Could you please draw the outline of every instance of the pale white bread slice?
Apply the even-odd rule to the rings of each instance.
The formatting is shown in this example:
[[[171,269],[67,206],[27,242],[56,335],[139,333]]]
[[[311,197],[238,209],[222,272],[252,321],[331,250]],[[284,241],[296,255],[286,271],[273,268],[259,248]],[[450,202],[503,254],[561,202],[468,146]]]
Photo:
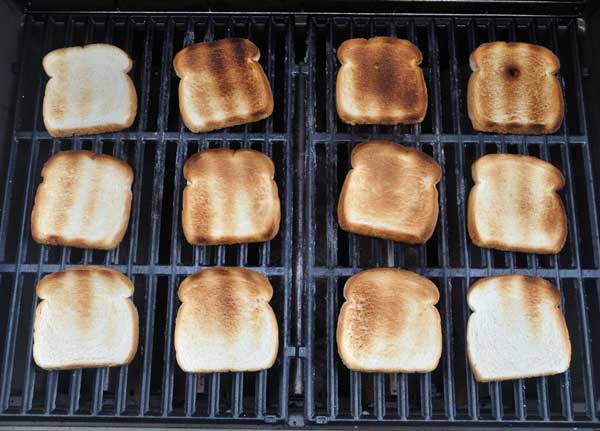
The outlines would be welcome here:
[[[412,124],[422,122],[425,116],[428,102],[427,91],[422,70],[419,66],[422,60],[422,55],[419,49],[409,41],[391,37],[376,37],[368,39],[351,39],[346,41],[338,48],[337,55],[341,65],[337,75],[336,90],[336,104],[338,114],[343,121],[350,124]]]
[[[470,64],[473,71],[468,84],[468,113],[474,129],[486,132],[524,134],[547,134],[556,132],[560,127],[564,114],[564,108],[562,90],[556,74],[560,67],[559,59],[549,50],[541,46],[524,43],[491,42],[480,45],[470,56]]]
[[[182,303],[177,314],[175,332],[175,346],[177,362],[183,371],[191,372],[255,371],[269,368],[274,364],[278,349],[278,326],[274,313],[269,304],[273,291],[268,279],[254,271],[242,268],[231,268],[217,267],[198,271],[186,278],[179,287],[178,296]]]
[[[441,355],[442,341],[440,316],[435,306],[439,299],[438,289],[431,281],[413,272],[390,268],[379,268],[363,271],[351,277],[346,283],[344,289],[345,302],[342,306],[338,319],[337,334],[338,351],[344,364],[351,370],[370,372],[429,372],[437,367]]]
[[[274,165],[271,159],[263,153],[253,150],[210,149],[195,154],[186,161],[183,171],[187,184],[183,193],[182,225],[185,237],[190,244],[199,245],[231,244],[272,240],[279,231],[280,219],[280,204],[277,185],[274,180]]]
[[[62,151],[49,158],[41,172],[43,179],[37,190],[32,215],[31,229],[33,238],[37,243],[109,250],[116,247],[124,237],[129,222],[132,194],[133,171],[130,166],[121,160],[111,156],[83,150]]]
[[[248,39],[238,38],[228,38],[213,42],[197,43],[183,49],[175,56],[173,64],[177,75],[181,80],[179,87],[179,107],[185,125],[193,132],[206,132],[222,128],[258,121],[271,115],[273,108],[273,99],[270,84],[259,62],[260,52],[257,46]]]
[[[47,54],[43,60],[43,68],[51,78],[46,86],[43,104],[43,117],[46,128],[51,136],[62,137],[118,131],[130,127],[134,121],[137,110],[137,96],[133,82],[127,74],[133,65],[127,53],[115,46],[106,44],[92,44],[82,47],[73,47],[57,49]]]
[[[352,166],[344,182],[338,204],[338,221],[342,229],[354,233],[408,243],[425,243],[434,232],[438,215],[438,194],[436,185],[441,178],[441,169],[435,160],[423,152],[391,142],[374,140],[361,143],[354,148],[351,158]]]
[[[570,364],[571,348],[568,330],[563,315],[558,307],[560,303],[560,294],[551,283],[541,278],[517,275],[489,277],[479,280],[470,287],[467,294],[467,301],[473,313],[469,318],[467,330],[467,353],[475,378],[480,382],[505,380],[558,374],[567,370]]]
[[[478,159],[472,166],[472,174],[475,184],[470,193],[468,201],[468,230],[471,238],[477,246],[512,251],[551,254],[559,253],[567,239],[567,223],[565,210],[560,197],[556,192],[564,187],[565,181],[561,172],[548,162],[531,156],[508,154],[489,154]]]
[[[34,324],[34,333],[33,356],[37,365],[45,369],[66,369],[117,366],[130,363],[135,355],[138,343],[138,312],[131,299],[134,289],[132,282],[120,272],[105,267],[89,266],[79,266],[45,276],[37,285],[36,292],[41,301],[37,306]]]

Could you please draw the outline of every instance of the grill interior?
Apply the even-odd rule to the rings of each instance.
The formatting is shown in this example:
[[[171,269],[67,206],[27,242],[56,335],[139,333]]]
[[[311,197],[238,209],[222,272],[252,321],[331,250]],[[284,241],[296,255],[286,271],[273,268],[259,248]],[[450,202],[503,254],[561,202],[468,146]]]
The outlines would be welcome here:
[[[600,245],[593,169],[584,96],[583,49],[584,29],[578,16],[358,15],[217,14],[29,13],[24,18],[14,128],[7,156],[0,220],[0,317],[0,420],[18,422],[143,423],[212,425],[281,424],[290,426],[390,422],[397,425],[462,426],[522,425],[598,427],[599,415],[600,305]],[[33,316],[36,304],[35,285],[42,276],[74,264],[104,264],[126,273],[135,283],[134,301],[140,314],[140,346],[131,366],[111,369],[46,372],[36,367],[31,357]],[[335,331],[345,280],[359,270],[379,266],[394,266],[413,270],[433,280],[439,288],[443,335],[442,361],[434,372],[422,375],[349,373],[336,354]],[[185,374],[175,364],[173,345],[174,318],[179,304],[176,294],[181,279],[198,269],[216,265],[245,266],[267,275],[274,287],[273,305],[280,329],[280,349],[275,367],[259,373]],[[472,376],[465,354],[466,321],[470,312],[464,300],[468,286],[483,276],[514,273],[544,276],[559,288],[573,348],[571,368],[560,376],[478,385]],[[528,154],[550,161],[562,171],[568,183],[560,193],[567,211],[569,230],[566,246],[557,257],[492,251],[473,246],[466,233],[465,199],[472,185],[470,166],[480,155],[497,152]],[[439,186],[440,214],[435,234],[425,246],[411,246],[344,233],[337,227],[336,204],[354,144],[371,138],[387,139],[420,148],[439,162],[444,172]],[[58,150],[82,148],[114,155],[127,161],[135,170],[131,223],[124,240],[116,250],[107,252],[40,246],[30,236],[30,212],[43,163]],[[183,162],[196,151],[220,147],[259,149],[273,158],[282,205],[282,226],[279,234],[271,243],[194,248],[185,241],[180,225]],[[466,114],[466,87],[470,71],[467,57],[476,46],[490,40],[528,41],[550,47],[561,60],[560,78],[565,96],[565,121],[559,133],[548,136],[508,136],[474,133]],[[138,92],[139,111],[131,130],[88,137],[53,139],[43,128],[41,105],[46,78],[40,63],[44,54],[58,47],[106,41],[124,48],[135,61],[131,74]],[[248,37],[256,43],[274,92],[274,116],[257,123],[204,134],[191,134],[183,125],[178,112],[177,88],[179,81],[172,69],[173,54],[190,43],[230,36]],[[392,35],[411,40],[423,51],[423,68],[430,97],[426,121],[416,126],[348,126],[339,121],[335,111],[336,47],[347,38]]]

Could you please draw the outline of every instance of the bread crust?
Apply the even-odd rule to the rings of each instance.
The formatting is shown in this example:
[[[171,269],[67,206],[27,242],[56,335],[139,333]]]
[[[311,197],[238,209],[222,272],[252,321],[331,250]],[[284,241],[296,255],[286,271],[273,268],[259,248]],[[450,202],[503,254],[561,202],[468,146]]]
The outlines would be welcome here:
[[[344,122],[352,125],[359,124],[415,124],[423,121],[428,106],[427,90],[422,70],[419,66],[422,60],[422,55],[419,49],[409,41],[390,37],[376,37],[368,39],[351,39],[346,41],[338,48],[337,55],[341,65],[337,76],[336,89],[336,104],[338,115]]]
[[[442,350],[441,320],[435,305],[439,300],[439,291],[431,281],[413,272],[392,268],[376,268],[360,272],[348,279],[344,287],[344,297],[346,301],[340,309],[336,336],[339,353],[343,363],[350,369],[355,371],[397,373],[430,372],[437,368]]]
[[[139,318],[137,310],[131,298],[134,292],[134,286],[131,280],[120,272],[107,267],[84,265],[69,268],[63,271],[46,275],[36,286],[36,294],[41,300],[36,309],[34,324],[34,340],[33,357],[37,365],[48,370],[65,370],[81,368],[112,367],[129,364],[133,359],[137,351],[139,336]],[[60,283],[65,284],[69,282],[68,275],[74,273],[89,276],[100,274],[115,284],[106,286],[112,295],[123,298],[130,312],[132,325],[130,329],[132,336],[131,348],[124,361],[108,361],[88,362],[66,363],[62,365],[48,366],[35,347],[35,334],[40,332],[40,325],[44,324],[42,316],[44,308],[43,304],[53,296],[62,287]],[[85,300],[82,305],[87,306]],[[72,304],[78,304],[75,300]],[[57,344],[56,348],[61,348]]]
[[[45,164],[41,173],[43,179],[36,192],[31,218],[31,233],[34,240],[40,244],[57,245],[104,250],[115,249],[125,236],[129,222],[132,196],[131,190],[134,174],[132,169],[126,162],[114,157],[85,150],[68,150],[55,153]],[[74,182],[81,175],[86,174],[83,168],[77,166],[85,159],[90,159],[103,165],[108,164],[121,171],[126,180],[123,187],[128,188],[128,196],[125,200],[121,220],[118,231],[112,235],[113,239],[109,241],[105,239],[99,240],[92,240],[85,237],[86,233],[80,228],[79,237],[68,238],[64,235],[65,225],[69,220],[56,221],[60,226],[55,225],[50,228],[51,232],[44,232],[41,227],[42,221],[57,216],[53,213],[48,213],[51,201],[57,198],[53,189],[46,190],[47,180],[50,175],[66,176],[73,179],[72,187],[79,185]],[[59,170],[60,163],[65,160],[72,166],[73,172]],[[74,195],[76,190],[65,190],[69,194]],[[76,206],[80,202],[72,201],[70,206]],[[69,205],[64,205],[64,209],[68,211]],[[69,218],[68,212],[64,217]]]
[[[467,292],[467,302],[473,313],[470,317],[467,326],[467,354],[473,375],[478,382],[500,381],[551,375],[562,373],[569,368],[571,357],[571,345],[567,326],[563,315],[559,308],[560,295],[557,289],[547,280],[537,277],[518,275],[508,275],[483,278],[471,285]],[[508,356],[513,357],[520,349],[525,350],[537,348],[536,343],[545,346],[545,342],[539,342],[538,338],[543,336],[541,326],[548,325],[553,318],[559,335],[552,333],[547,342],[556,343],[558,339],[562,340],[562,346],[554,346],[565,351],[554,352],[555,356],[565,354],[562,360],[546,356],[550,352],[526,353],[528,359],[526,372],[519,372],[515,370],[498,369],[494,372],[488,369],[484,370],[479,368],[489,368],[489,364],[477,364],[482,357],[488,360],[492,357],[502,366],[507,367],[512,365],[495,358],[502,355],[502,351],[495,351],[499,343],[505,343],[502,347],[510,352]],[[516,341],[503,337],[500,328],[493,326],[504,320],[506,324],[519,318],[516,322],[520,327],[520,333],[514,335],[521,337]],[[494,349],[477,346],[475,341],[488,336],[495,337]],[[483,325],[480,319],[495,313],[501,315],[491,318],[490,323]],[[559,362],[540,365],[539,360],[557,361]],[[491,332],[479,336],[478,330]],[[521,346],[509,345],[513,342],[525,345]],[[480,320],[475,321],[476,314]],[[544,368],[536,370],[535,366]],[[483,351],[476,352],[478,348]]]
[[[257,272],[243,268],[216,267],[198,271],[186,278],[179,287],[178,296],[182,303],[177,314],[174,339],[177,362],[183,371],[196,373],[242,371],[257,371],[272,367],[276,360],[279,346],[278,325],[275,315],[269,304],[273,294],[273,289],[268,279]],[[220,348],[229,355],[240,354],[239,345],[245,337],[256,337],[253,349],[260,348],[271,330],[272,339],[267,343],[270,351],[267,357],[257,359],[256,355],[264,352],[245,351],[245,356],[221,357],[210,365],[211,359],[201,358],[202,352],[197,352],[193,355],[196,363],[191,365],[189,358],[190,351],[200,344],[209,351]],[[259,325],[254,332],[249,332],[251,325]],[[260,315],[267,320],[261,326]],[[210,324],[212,330],[210,334],[205,332]],[[193,334],[201,338],[203,342],[196,341]],[[247,321],[249,312],[254,318]]]
[[[493,42],[480,45],[470,56],[470,65],[473,72],[469,80],[467,93],[469,117],[475,130],[505,134],[552,134],[559,130],[564,116],[564,104],[561,86],[556,75],[560,67],[559,59],[548,49],[538,45],[516,42]]]
[[[425,243],[432,235],[436,227],[439,209],[436,185],[441,179],[441,168],[435,160],[421,151],[392,142],[374,140],[360,143],[353,149],[351,159],[353,165],[344,182],[338,204],[338,221],[341,228],[349,232],[412,244]]]
[[[467,209],[467,225],[469,234],[474,244],[480,247],[509,251],[545,254],[555,254],[561,251],[566,241],[568,229],[564,205],[556,192],[565,186],[565,178],[558,169],[546,161],[531,156],[508,154],[489,154],[478,159],[472,166],[472,176],[475,183],[469,194]],[[523,232],[523,238],[513,238],[516,231]],[[496,216],[496,223],[490,224],[492,210]],[[484,190],[480,189],[480,184],[484,181],[489,184]],[[517,184],[512,184],[503,178],[510,178]],[[536,180],[541,175],[543,180]]]
[[[205,150],[190,157],[184,165],[183,174],[188,183],[183,192],[182,228],[187,241],[193,245],[207,245],[230,244],[271,241],[279,231],[281,211],[277,185],[274,179],[274,165],[271,159],[263,153],[249,149],[234,150],[223,148]]]
[[[270,116],[273,110],[273,98],[270,84],[259,62],[260,52],[257,46],[248,39],[238,38],[228,38],[212,42],[197,43],[183,49],[176,54],[173,63],[177,76],[182,78],[178,90],[180,112],[186,127],[195,133],[207,132],[227,127],[259,121]],[[214,114],[217,110],[221,115]]]
[[[43,60],[43,66],[45,71],[51,78],[45,89],[44,98],[43,118],[45,126],[49,134],[53,137],[67,137],[96,134],[120,131],[131,127],[135,119],[137,112],[137,94],[134,83],[128,74],[132,67],[133,63],[131,59],[126,52],[113,45],[105,44],[91,44],[84,46],[68,47],[55,50],[47,54]],[[60,128],[62,127],[54,127],[49,119],[56,115],[49,101],[53,97],[53,93],[49,84],[53,80],[58,78],[52,69],[51,63],[54,58],[63,56],[71,50],[99,49],[100,48],[106,48],[120,52],[126,60],[122,70],[127,88],[128,110],[126,116],[118,123],[109,123],[98,125],[91,125],[76,127]]]

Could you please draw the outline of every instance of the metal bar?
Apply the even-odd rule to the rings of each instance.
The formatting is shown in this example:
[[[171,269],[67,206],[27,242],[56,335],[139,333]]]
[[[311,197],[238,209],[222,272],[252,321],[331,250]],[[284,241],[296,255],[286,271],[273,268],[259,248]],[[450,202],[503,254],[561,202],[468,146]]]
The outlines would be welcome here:
[[[450,419],[454,419],[456,412],[454,393],[454,375],[452,359],[452,335],[453,327],[451,293],[451,284],[449,283],[446,270],[449,266],[449,254],[447,238],[448,228],[446,197],[446,162],[442,145],[439,141],[434,147],[434,156],[442,168],[442,175],[439,186],[439,204],[441,229],[439,230],[441,238],[438,248],[438,253],[441,257],[444,274],[442,281],[443,287],[442,305],[443,311],[444,361],[443,369],[444,375],[444,400],[445,414]],[[435,21],[431,20],[428,28],[429,50],[431,54],[430,65],[432,67],[434,107],[434,133],[439,134],[442,129],[441,119],[442,111],[440,78],[440,60],[438,43],[435,28]]]
[[[446,143],[455,143],[460,139],[466,143],[478,143],[481,135],[468,133],[460,134],[443,133],[438,135],[429,133],[423,133],[419,135],[403,133],[382,133],[377,134],[377,139],[391,140],[406,143],[414,143],[418,142],[427,143],[437,142]],[[326,143],[339,144],[343,145],[352,140],[360,141],[372,138],[372,133],[355,132],[355,127],[352,127],[350,133],[344,132],[336,132],[333,136],[328,132],[315,132],[313,138],[314,143]],[[563,136],[549,135],[529,135],[528,138],[532,143],[542,143],[547,139],[551,144],[586,145],[589,143],[587,136],[579,135],[569,135],[567,142]],[[518,144],[523,136],[515,135],[508,135],[503,137],[508,144]],[[486,140],[493,142],[497,140],[501,140],[503,135],[485,134]]]

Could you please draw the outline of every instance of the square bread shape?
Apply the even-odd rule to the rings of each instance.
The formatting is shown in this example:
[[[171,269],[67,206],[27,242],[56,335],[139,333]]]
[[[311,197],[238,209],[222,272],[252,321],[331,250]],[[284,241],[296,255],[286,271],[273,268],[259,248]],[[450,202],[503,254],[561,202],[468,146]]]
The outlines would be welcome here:
[[[131,70],[132,62],[127,53],[115,46],[106,44],[93,44],[82,47],[72,47],[57,49],[47,54],[43,60],[43,68],[50,78],[46,86],[43,103],[43,117],[45,126],[52,137],[66,137],[76,135],[84,135],[123,130],[133,125],[137,110],[137,95],[133,82],[127,73]]]
[[[60,272],[47,275],[39,282],[36,288],[37,295],[41,300],[36,309],[34,327],[33,357],[37,365],[45,369],[67,369],[114,366],[128,364],[135,355],[138,343],[138,312],[131,299],[134,289],[132,282],[120,272],[105,267],[89,266],[78,266]]]
[[[435,160],[423,152],[388,141],[367,141],[357,145],[353,150],[351,156],[352,168],[347,175],[343,185],[338,204],[338,221],[343,230],[359,234],[412,244],[425,243],[434,232],[438,216],[438,194],[436,186],[441,177],[441,169]]]
[[[470,364],[476,380],[480,382],[495,381],[551,375],[561,373],[569,368],[571,357],[571,346],[568,331],[564,317],[559,308],[560,295],[557,289],[549,282],[542,278],[518,275],[510,275],[484,278],[474,283],[468,290],[467,299],[469,306],[473,312],[469,317],[467,329],[467,351]]]
[[[344,297],[346,301],[342,306],[338,319],[337,334],[338,351],[343,362],[348,368],[355,371],[396,373],[401,372],[430,372],[438,366],[442,348],[441,322],[439,313],[435,306],[439,299],[438,289],[431,281],[413,272],[391,268],[379,268],[363,271],[351,277],[346,283],[344,289]]]
[[[182,79],[179,85],[179,107],[185,125],[194,133],[205,132],[227,127],[258,121],[271,115],[273,108],[273,99],[270,84],[259,62],[260,52],[257,46],[248,39],[238,38],[228,38],[213,42],[196,43],[178,52],[173,63],[177,76]]]
[[[561,172],[548,162],[531,156],[508,154],[489,154],[478,159],[472,166],[472,176],[475,184],[470,192],[468,200],[468,231],[472,240],[477,246],[509,251],[546,254],[557,254],[562,248],[566,240],[567,232],[567,223],[565,209],[557,191],[564,187],[565,181]]]
[[[271,159],[262,153],[254,150],[209,149],[195,154],[186,161],[183,171],[187,184],[183,193],[182,223],[184,234],[188,242],[193,245],[206,245],[231,244],[266,241],[273,239],[279,231],[280,217],[280,204],[277,185],[274,180],[274,165]]]
[[[31,229],[33,238],[37,243],[107,250],[115,248],[123,239],[129,222],[132,194],[133,171],[128,164],[114,157],[83,150],[58,152],[47,161],[41,172],[43,180],[37,189],[32,215]]]
[[[217,267],[198,271],[186,278],[179,287],[178,296],[182,303],[177,314],[174,339],[177,362],[183,371],[197,373],[237,371],[256,371],[269,368],[274,364],[277,355],[279,342],[278,325],[275,315],[269,304],[273,293],[272,287],[267,278],[255,271],[242,268],[231,268]]]
[[[337,50],[337,55],[341,65],[337,76],[336,89],[336,102],[338,115],[346,124],[412,124],[422,122],[425,116],[428,102],[427,91],[422,70],[419,66],[422,60],[422,55],[419,49],[409,41],[390,37],[376,37],[368,39],[351,39],[344,42]]]
[[[491,42],[480,45],[470,56],[470,65],[473,72],[468,83],[468,114],[474,129],[480,131],[507,134],[548,134],[556,132],[560,128],[564,114],[563,92],[556,74],[561,66],[558,58],[549,50],[541,46],[524,43]]]

